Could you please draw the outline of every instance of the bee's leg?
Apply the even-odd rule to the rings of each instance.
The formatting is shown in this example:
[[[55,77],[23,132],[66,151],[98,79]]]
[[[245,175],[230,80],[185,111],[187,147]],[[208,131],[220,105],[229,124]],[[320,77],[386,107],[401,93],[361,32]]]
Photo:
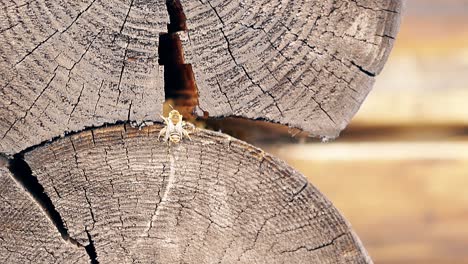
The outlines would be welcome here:
[[[183,133],[189,140],[191,140],[191,139],[187,130],[186,131],[184,128]]]
[[[158,137],[158,142],[160,139],[161,135],[165,134],[167,129],[167,127],[164,127],[164,128],[160,130]]]
[[[165,124],[168,125],[168,119],[164,117],[161,115],[160,116],[164,121]]]
[[[182,126],[185,130],[185,128],[189,128],[190,133],[194,132],[195,128],[195,127],[196,126],[191,123],[187,123],[183,121],[182,124]]]
[[[138,129],[140,130],[146,126],[147,126],[146,122],[144,121],[143,120],[141,124],[139,124]]]

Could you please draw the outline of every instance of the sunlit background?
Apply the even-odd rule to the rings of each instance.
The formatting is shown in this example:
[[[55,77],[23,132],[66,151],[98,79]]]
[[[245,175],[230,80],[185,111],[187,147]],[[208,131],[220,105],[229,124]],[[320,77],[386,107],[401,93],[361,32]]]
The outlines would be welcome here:
[[[383,72],[377,79],[375,87],[350,126],[337,141],[329,143],[284,144],[264,147],[270,152],[281,158],[300,171],[334,203],[352,224],[376,264],[404,263],[446,264],[468,263],[468,0],[407,0],[407,7],[394,50]]]

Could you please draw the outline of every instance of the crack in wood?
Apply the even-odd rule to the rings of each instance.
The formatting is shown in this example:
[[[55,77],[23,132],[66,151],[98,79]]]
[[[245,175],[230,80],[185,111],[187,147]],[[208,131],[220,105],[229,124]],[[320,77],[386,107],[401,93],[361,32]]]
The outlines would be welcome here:
[[[273,95],[270,91],[265,90],[260,84],[254,81],[247,70],[244,65],[238,63],[231,49],[231,45],[227,36],[222,28],[220,28],[221,33],[226,41],[227,45],[228,52],[232,59],[235,65],[241,68],[245,75],[250,81],[253,85],[257,86],[263,94],[267,95],[273,100],[273,104],[278,111],[281,117],[284,117],[283,112],[280,108],[277,101],[278,101]],[[221,16],[219,14],[217,10],[211,5],[210,1],[207,1],[208,6],[212,9],[216,16],[224,27],[225,23]],[[238,24],[245,26],[245,25],[239,22]],[[231,104],[228,99],[229,106]],[[204,3],[200,1],[203,5]],[[221,86],[220,89],[221,91]],[[231,108],[232,110],[232,105]]]
[[[104,29],[101,29],[92,39],[88,45],[85,49],[86,50],[82,53],[77,61],[73,63],[72,67],[69,69],[65,67],[69,72],[68,74],[69,76],[71,72],[77,64],[79,64],[86,54],[87,54],[91,47],[99,36],[101,36],[102,33]]]
[[[355,62],[353,61],[351,61],[351,64],[356,67],[363,73],[370,77],[376,77],[376,73],[370,71],[365,69],[364,68],[363,66],[359,65]]]
[[[55,206],[36,176],[34,176],[31,168],[28,163],[24,159],[23,154],[20,153],[13,156],[8,162],[9,162],[7,166],[11,173],[10,174],[14,181],[20,185],[27,193],[30,198],[37,204],[46,217],[55,227],[64,241],[80,248],[84,248],[90,259],[90,264],[98,264],[96,250],[94,246],[94,243],[86,227],[85,229],[89,243],[85,246],[70,236],[67,226],[59,212],[57,210]],[[86,190],[84,189],[86,200],[90,206],[90,210],[93,220],[93,229],[95,221],[93,212],[91,206],[91,204],[86,194]],[[57,193],[58,197],[60,197],[54,185],[53,188]]]
[[[0,34],[1,34],[13,28],[22,23],[21,21],[17,23],[5,28],[1,29],[0,30]]]
[[[300,250],[304,250],[309,251],[309,252],[318,250],[334,245],[335,242],[339,239],[343,237],[348,234],[349,231],[348,231],[338,235],[332,239],[328,242],[317,246],[315,247],[310,248],[306,246],[302,246],[289,250],[284,250],[280,252],[280,254],[291,253],[292,253],[296,252]]]
[[[14,4],[3,7],[5,8],[5,10],[11,9],[13,8],[18,9],[25,6],[29,6],[31,3],[35,1],[36,0],[30,0],[32,1],[28,1],[22,4],[18,5],[18,3],[14,3]]]
[[[104,80],[102,80],[98,90],[98,94],[97,92],[98,97],[95,104],[93,114],[93,116],[96,116],[96,113],[97,107],[101,98],[101,91],[104,84]]]
[[[229,40],[226,35],[223,29],[221,28],[220,30],[227,44],[228,53],[229,53],[235,65],[241,68],[246,76],[251,82],[251,83],[259,88],[262,93],[269,96],[273,101],[273,103],[275,107],[278,111],[280,115],[280,116],[284,117],[283,112],[279,107],[276,99],[271,92],[267,91],[261,87],[260,83],[255,82],[248,72],[244,65],[238,63],[231,49]]]
[[[317,50],[317,47],[312,45],[308,43],[307,39],[300,38],[298,34],[293,32],[291,28],[284,24],[283,22],[279,21],[279,25],[280,23],[288,32],[296,37],[296,40],[300,41],[305,45],[311,49],[311,51],[318,55],[326,55],[330,56],[333,60],[340,63],[346,67],[349,67],[349,65],[345,63],[342,59],[337,58],[335,54],[331,54],[328,50],[320,50],[322,51]],[[369,76],[370,77],[376,77],[377,74],[369,71],[363,68],[363,66],[359,65],[353,61],[349,61],[347,60],[351,65],[356,67],[361,72]],[[350,84],[349,82],[345,81],[342,77],[338,77],[334,72],[326,70],[337,78],[346,82]],[[326,31],[322,33],[329,33],[333,35],[334,37],[339,38],[344,38],[341,36],[337,36],[334,32],[330,31]],[[357,39],[351,36],[346,36],[352,38],[358,41],[362,41],[359,39]],[[367,42],[366,43],[373,45],[375,45],[375,43]],[[347,86],[354,91],[357,91],[351,87]]]
[[[291,197],[287,200],[285,204],[281,205],[280,208],[271,215],[268,217],[264,219],[264,221],[256,232],[255,235],[252,245],[248,247],[239,255],[237,261],[241,261],[242,257],[250,251],[253,251],[256,245],[261,233],[262,233],[268,222],[269,222],[273,219],[280,216],[291,204],[309,185],[308,181],[305,178],[305,182],[301,188],[297,191],[293,193]]]
[[[241,26],[255,30],[259,30],[263,32],[267,38],[266,38],[272,48],[280,54],[286,61],[291,61],[291,58],[287,57],[284,53],[273,44],[268,33],[265,29],[260,27],[256,27],[252,25],[246,25],[240,22],[235,23]],[[317,105],[320,110],[328,117],[333,124],[337,124],[330,114],[323,108],[322,103],[318,101],[315,97],[316,91],[315,91],[307,85],[306,85],[299,81],[300,84],[308,90],[314,92],[314,94],[311,98]],[[304,40],[300,40],[298,35],[291,33],[296,36],[297,40],[299,40],[308,46],[312,51],[318,55],[324,55],[314,50],[314,46],[309,46]],[[324,67],[323,69],[333,75],[337,78],[344,81],[349,85],[352,84],[341,77],[337,76],[333,71],[329,71]],[[279,85],[280,81],[273,73],[266,64],[265,67]],[[293,82],[290,77],[284,77],[292,86],[297,86]],[[314,28],[319,19],[322,16],[318,16],[314,24]],[[281,22],[278,23],[282,24],[286,29],[288,27]],[[318,74],[321,71],[319,71],[312,67]],[[349,87],[352,91],[358,92],[351,87]]]
[[[119,80],[117,86],[118,91],[118,95],[116,101],[116,106],[119,102],[120,98],[122,92],[121,87],[122,78],[123,76],[126,64],[126,60],[127,56],[128,48],[130,42],[130,38],[127,38],[126,46],[125,47],[124,54],[122,60],[122,65],[119,77]]]
[[[80,102],[83,91],[85,88],[85,84],[83,84],[77,99],[76,103],[73,104],[73,106],[72,110],[69,115],[68,122],[67,120],[67,125],[69,125],[71,119],[73,114],[74,113],[76,108]]]
[[[85,187],[81,188],[83,189],[85,199],[88,205],[89,210],[92,220],[93,221],[91,230],[94,230],[96,221],[92,205],[87,193],[87,189]]]
[[[386,8],[381,9],[377,8],[373,8],[366,6],[363,5],[358,3],[357,0],[349,0],[352,2],[358,7],[364,9],[373,11],[378,12],[386,12],[395,14],[399,14],[400,13],[396,10],[393,10]],[[391,1],[387,1],[390,3],[391,5]]]
[[[93,0],[83,11],[80,11],[73,21],[61,32],[61,34],[65,32],[70,28],[76,23],[83,13],[87,12],[96,1],[97,0]]]
[[[93,264],[99,264],[99,262],[97,259],[97,255],[96,250],[94,245],[94,241],[91,236],[91,235],[88,230],[85,230],[89,243],[86,247],[85,245],[85,249],[90,258],[90,263]]]
[[[45,92],[49,87],[52,82],[55,78],[57,74],[57,72],[58,66],[54,69],[53,74],[53,75],[46,85],[41,91],[37,97],[36,97],[32,103],[28,108],[23,116],[24,117],[16,118],[15,120],[9,127],[3,135],[1,139],[4,139],[6,136],[16,124],[19,121],[25,120],[28,115],[32,109],[36,104],[39,99]]]
[[[41,209],[60,234],[63,240],[76,246],[85,247],[69,235],[67,227],[60,214],[56,209],[51,199],[44,190],[44,188],[38,180],[33,174],[29,165],[23,158],[22,154],[16,154],[10,161],[8,167],[14,180],[28,193],[31,198]]]
[[[180,34],[188,33],[188,28],[186,22],[186,17],[184,13],[183,8],[179,0],[167,0],[166,5],[170,20],[170,22],[167,27],[168,32],[160,35],[159,42],[159,64],[164,66],[164,76],[165,106],[169,105],[180,112],[184,117],[190,121],[196,120],[195,111],[199,104],[198,97],[198,90],[194,74],[192,69],[192,65],[184,62],[184,53],[179,33]]]
[[[15,63],[15,67],[22,63],[25,59],[35,52],[35,51],[49,40],[57,33],[58,33],[58,30],[55,30],[54,32],[45,39],[39,43],[30,51],[17,62]]]
[[[233,113],[234,111],[234,110],[230,101],[228,97],[226,92],[222,89],[221,84],[219,82],[218,78],[216,78],[216,83],[220,92],[223,94],[227,101],[230,108]]]
[[[128,10],[126,14],[123,22],[120,29],[119,34],[121,34],[122,33],[128,18],[134,2],[134,0],[131,0]]]

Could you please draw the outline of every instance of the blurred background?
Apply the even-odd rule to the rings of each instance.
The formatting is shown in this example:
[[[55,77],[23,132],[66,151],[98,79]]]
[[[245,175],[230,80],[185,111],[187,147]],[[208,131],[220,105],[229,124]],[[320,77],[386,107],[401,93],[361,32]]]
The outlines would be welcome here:
[[[468,0],[406,0],[407,6],[394,49],[384,70],[377,78],[376,85],[349,126],[335,142],[321,143],[293,130],[289,131],[283,126],[240,119],[204,120],[211,129],[220,129],[238,138],[251,142],[282,159],[301,172],[322,192],[330,199],[352,225],[376,264],[468,264]],[[250,127],[248,131],[238,127]]]
[[[379,75],[375,86],[351,124],[336,141],[325,144],[307,141],[303,144],[283,143],[275,146],[267,145],[263,147],[306,175],[313,184],[327,196],[351,223],[375,262],[383,264],[422,263],[427,264],[451,263],[468,263],[468,0],[407,0],[407,6],[395,47],[383,72]]]
[[[322,143],[315,139],[308,138],[307,134],[270,123],[240,119],[209,120],[207,124],[214,130],[222,128],[224,132],[247,141],[284,160],[307,177],[342,213],[351,224],[376,264],[468,264],[468,0],[406,0],[406,6],[399,34],[392,53],[383,71],[377,78],[376,84],[348,128],[333,142]],[[238,128],[249,127],[248,131]]]

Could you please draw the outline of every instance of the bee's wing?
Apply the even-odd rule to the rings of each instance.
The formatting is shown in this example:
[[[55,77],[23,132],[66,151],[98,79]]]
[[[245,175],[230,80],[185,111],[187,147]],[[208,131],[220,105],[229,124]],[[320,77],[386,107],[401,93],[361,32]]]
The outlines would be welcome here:
[[[193,133],[195,129],[195,125],[194,124],[183,121],[182,124],[183,129],[188,130],[189,133]]]
[[[191,139],[191,137],[189,135],[188,131],[187,131],[184,129],[182,129],[183,135],[185,135],[190,141]]]
[[[158,136],[158,141],[160,139],[161,135],[167,134],[166,133],[167,127],[165,127],[161,129]]]
[[[161,115],[159,116],[163,119],[164,123],[168,124],[166,123],[168,123],[165,117]]]
[[[170,132],[174,130],[175,130],[175,126],[172,122],[172,121],[168,119],[167,126],[168,131]]]

